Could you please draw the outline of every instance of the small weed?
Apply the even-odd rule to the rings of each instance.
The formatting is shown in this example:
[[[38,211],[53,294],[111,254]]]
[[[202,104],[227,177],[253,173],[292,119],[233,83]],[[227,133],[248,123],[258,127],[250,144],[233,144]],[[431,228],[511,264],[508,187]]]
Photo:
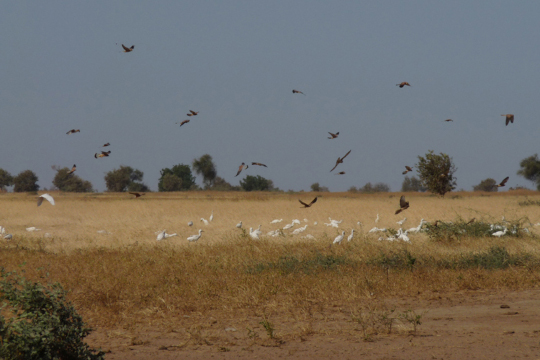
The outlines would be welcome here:
[[[417,332],[417,327],[421,325],[421,321],[423,316],[425,313],[418,314],[413,310],[409,309],[399,315],[399,316],[403,323],[408,323],[412,325],[413,326],[413,330],[416,335]]]
[[[246,328],[248,331],[248,335],[247,333],[248,338],[255,340],[259,338],[259,334],[255,331],[253,330],[248,327]]]
[[[274,325],[270,322],[266,316],[265,314],[263,317],[263,319],[259,324],[263,326],[265,329],[269,338],[272,339],[276,338],[275,337],[274,331],[275,331]]]
[[[517,204],[520,206],[540,206],[540,200],[536,200],[528,199],[528,198],[523,201],[521,201]]]

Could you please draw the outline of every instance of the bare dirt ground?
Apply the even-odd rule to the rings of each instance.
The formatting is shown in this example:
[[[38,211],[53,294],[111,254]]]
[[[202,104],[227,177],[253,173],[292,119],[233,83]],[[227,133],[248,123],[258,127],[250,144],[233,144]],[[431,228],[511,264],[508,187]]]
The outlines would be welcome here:
[[[277,340],[269,339],[258,318],[242,317],[219,322],[209,316],[204,323],[209,325],[201,329],[190,328],[191,317],[202,317],[202,313],[178,319],[178,326],[166,328],[150,327],[135,329],[96,329],[87,339],[89,344],[107,351],[106,359],[207,359],[212,358],[235,359],[273,359],[280,358],[303,359],[502,359],[518,358],[540,359],[540,290],[514,292],[480,291],[469,291],[447,296],[435,293],[420,295],[416,298],[390,301],[385,303],[401,308],[414,307],[416,313],[423,314],[416,334],[403,327],[390,335],[380,334],[371,336],[366,341],[358,324],[351,322],[351,315],[339,308],[325,309],[313,315],[312,330],[300,336],[288,336],[286,330],[294,327],[294,319],[272,319],[277,331]],[[252,330],[250,338],[247,328]]]

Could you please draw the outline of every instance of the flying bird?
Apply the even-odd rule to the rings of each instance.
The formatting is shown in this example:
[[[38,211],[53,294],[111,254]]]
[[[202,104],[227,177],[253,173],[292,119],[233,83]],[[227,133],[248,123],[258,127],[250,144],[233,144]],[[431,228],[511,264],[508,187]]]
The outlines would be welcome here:
[[[505,116],[506,118],[506,126],[510,123],[514,124],[514,115],[512,114],[503,114],[500,116]]]
[[[185,120],[181,122],[180,123],[180,127],[185,124],[190,122],[190,120]],[[178,124],[178,122],[175,123]]]
[[[248,164],[247,166],[243,161],[242,163],[239,167],[239,169],[236,175],[234,176],[238,176],[241,172],[243,169],[247,169],[248,168]]]
[[[447,119],[443,121],[447,122],[453,122],[453,120],[451,119]]]
[[[123,47],[125,53],[128,53],[134,50],[134,45],[129,48],[122,44],[122,48]]]
[[[504,187],[506,183],[509,179],[509,177],[507,177],[504,179],[498,184],[493,185],[493,187]]]
[[[475,221],[475,218],[473,218],[468,222],[467,221],[466,225],[470,225],[471,224]]]
[[[136,198],[140,197],[144,195],[145,195],[145,193],[131,192],[128,193],[135,196],[135,198]]]
[[[191,112],[186,115],[189,116],[194,116],[198,115],[199,112],[196,112],[192,110],[188,110]]]
[[[302,202],[304,201],[299,200],[299,201],[303,206],[305,208],[311,207],[317,200],[317,197],[315,197],[309,204]]]
[[[302,91],[296,90],[293,89],[292,92],[294,94],[298,93],[301,94],[305,95]]]
[[[106,151],[108,152],[102,151],[100,152],[102,153],[95,153],[94,157],[97,158],[108,157],[111,152],[112,151]]]
[[[329,132],[328,133],[332,136],[327,138],[330,139],[334,139],[338,137],[339,133],[340,132],[334,133],[336,134]]]
[[[68,175],[69,175],[75,172],[76,170],[76,165],[74,164],[72,168],[67,174]]]
[[[409,201],[408,203],[405,199],[405,196],[401,196],[400,201],[400,209],[398,209],[395,213],[396,215],[405,210],[409,208]]]
[[[412,86],[407,82],[401,82],[400,84],[396,84],[396,86],[400,86],[398,87],[403,88],[405,86]]]
[[[110,143],[107,143],[102,146],[103,147],[111,146],[110,145]]]
[[[252,162],[252,165],[263,166],[263,167],[267,167],[267,165],[260,163],[256,162]]]
[[[407,174],[407,173],[412,171],[412,168],[408,166],[405,166],[406,170],[407,171],[402,172],[403,175]]]
[[[341,172],[334,174],[337,175],[344,175],[345,173],[345,171],[341,171]]]
[[[350,150],[341,158],[338,157],[338,158],[335,165],[330,172],[332,172],[339,164],[343,163],[343,160],[350,154],[351,150]]]
[[[67,135],[80,132],[80,129],[73,129],[69,130],[66,134],[69,134]]]
[[[55,201],[54,201],[53,197],[48,194],[43,194],[37,198],[37,204],[38,208],[42,203],[44,199],[45,199],[53,205],[55,205]]]

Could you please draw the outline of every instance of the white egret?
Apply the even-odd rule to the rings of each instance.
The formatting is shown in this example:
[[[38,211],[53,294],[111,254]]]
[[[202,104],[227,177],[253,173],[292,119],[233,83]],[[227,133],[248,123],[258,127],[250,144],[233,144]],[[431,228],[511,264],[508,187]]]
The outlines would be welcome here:
[[[157,239],[155,240],[159,241],[163,240],[165,238],[166,230],[164,230],[158,233],[160,234],[157,235]]]
[[[13,236],[12,234],[8,234],[4,236],[4,239],[9,240],[11,240]]]
[[[189,227],[193,226],[193,222],[191,221],[189,221],[188,224],[188,226],[191,226]]]
[[[0,227],[0,234],[5,234],[5,228],[1,226]]]
[[[337,236],[334,240],[333,243],[334,244],[340,244],[342,241],[345,235],[345,231],[342,231],[342,234]]]
[[[296,224],[300,225],[301,224],[300,220],[297,219],[293,219],[292,222],[292,224]]]
[[[259,225],[258,230],[257,228],[254,232],[258,234],[256,235],[260,235],[262,234],[261,227],[263,225]]]
[[[203,218],[201,218],[200,221],[202,221],[205,225],[209,225],[209,224],[208,220],[207,220]]]
[[[106,235],[113,234],[105,230],[99,230],[96,232],[100,234]]]
[[[294,223],[290,224],[285,225],[285,227],[283,227],[283,230],[287,230],[293,227],[294,225]]]
[[[42,230],[35,227],[30,227],[25,229],[29,232],[39,231]]]
[[[174,234],[165,234],[165,238],[170,238],[171,237],[178,236],[177,233],[172,233]]]
[[[241,229],[242,227],[242,221],[240,221],[237,225],[236,223],[236,227]]]
[[[349,243],[353,238],[354,234],[354,231],[356,230],[352,229],[351,233],[348,237],[347,239]]]
[[[300,238],[311,239],[315,239],[315,237],[313,235],[309,234],[306,235]]]
[[[403,223],[407,220],[406,216],[405,218],[397,222],[396,223],[400,225],[400,226],[404,224]]]
[[[317,225],[319,224],[315,221],[313,225]]]
[[[306,230],[306,229],[308,225],[304,225],[306,226],[297,229],[292,232],[293,235],[296,235]]]
[[[303,221],[307,223],[308,221],[308,219],[304,218]]]
[[[212,222],[214,217],[213,216],[213,209],[209,218],[209,221]]]
[[[53,197],[48,194],[42,194],[42,195],[38,197],[37,204],[38,207],[42,204],[43,200],[44,199],[45,199],[53,205],[55,205],[55,201],[54,201]]]
[[[375,223],[379,223],[378,222],[380,218],[379,219],[379,214],[377,214],[377,219],[376,217]]]
[[[271,224],[279,223],[282,222],[283,219],[278,219],[280,220],[276,219],[272,221],[271,220]]]
[[[199,231],[198,235],[194,235],[187,238],[188,241],[192,242],[196,242],[201,236],[201,232],[202,234],[203,230],[199,229]]]
[[[508,230],[507,228],[504,228],[504,231],[498,231],[492,234],[492,236],[499,237],[500,239],[500,237],[505,235]]]
[[[413,232],[417,233],[418,232],[420,231],[422,227],[425,222],[425,220],[423,219],[421,219],[419,226],[414,228],[408,229],[407,231],[412,233]]]
[[[257,231],[253,231],[253,230],[250,226],[249,234],[251,238],[258,240],[259,238],[259,233],[258,235]]]

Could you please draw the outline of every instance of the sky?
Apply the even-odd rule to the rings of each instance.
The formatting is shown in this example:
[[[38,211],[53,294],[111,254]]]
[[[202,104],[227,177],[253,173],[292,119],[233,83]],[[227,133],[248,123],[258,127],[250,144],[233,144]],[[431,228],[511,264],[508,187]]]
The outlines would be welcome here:
[[[414,166],[429,150],[450,155],[456,166],[457,188],[468,190],[488,177],[499,181],[510,175],[507,187],[519,185],[535,188],[532,183],[517,175],[520,160],[539,152],[540,123],[538,119],[540,76],[540,49],[538,45],[540,2],[484,1],[284,1],[103,1],[81,2],[51,1],[22,1],[3,3],[0,20],[0,167],[15,175],[29,168],[38,175],[40,188],[51,188],[55,172],[50,166],[77,167],[76,174],[104,192],[104,174],[124,164],[145,172],[143,182],[156,192],[161,169],[191,162],[205,154],[212,155],[219,176],[236,186],[245,175],[258,175],[271,180],[282,190],[307,190],[316,182],[334,192],[384,181],[394,191],[400,191],[405,165]],[[235,178],[240,163],[262,162],[267,168],[252,166]],[[332,174],[329,169],[350,149],[351,153]],[[113,151],[108,158],[94,159],[94,153],[107,149]],[[515,123],[505,126],[505,113],[515,114]],[[121,44],[136,46],[132,53],[122,53]],[[328,132],[340,132],[338,139],[328,140]],[[401,89],[395,85],[405,80],[412,85]],[[188,110],[199,111],[199,115],[187,118]],[[69,129],[80,129],[80,133],[65,135]],[[192,119],[180,128],[176,122]],[[292,94],[293,88],[306,94]],[[333,174],[345,170],[343,177]]]

